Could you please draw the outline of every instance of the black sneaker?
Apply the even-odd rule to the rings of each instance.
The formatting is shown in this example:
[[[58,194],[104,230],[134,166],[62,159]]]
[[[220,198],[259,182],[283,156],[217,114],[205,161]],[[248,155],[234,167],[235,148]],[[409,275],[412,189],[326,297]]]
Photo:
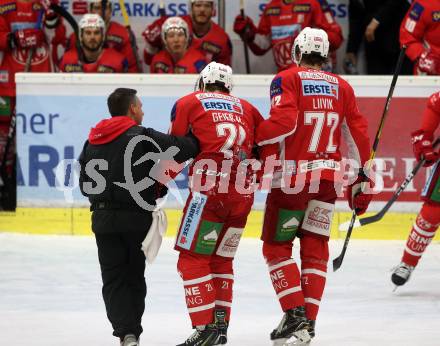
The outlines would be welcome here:
[[[218,335],[218,329],[216,324],[211,324],[203,326],[197,326],[194,333],[183,343],[176,346],[211,346],[216,345],[215,343],[217,339]]]
[[[305,344],[310,341],[310,336],[308,332],[309,324],[305,314],[305,308],[301,306],[286,311],[282,319],[277,328],[273,330],[270,336],[271,340],[275,340],[282,339],[281,342],[285,341],[293,336],[299,339]]]
[[[214,313],[216,326],[217,324],[218,332],[217,338],[215,341],[214,345],[222,345],[227,344],[227,335],[228,323],[225,319],[226,315],[226,311],[221,309],[216,309]]]

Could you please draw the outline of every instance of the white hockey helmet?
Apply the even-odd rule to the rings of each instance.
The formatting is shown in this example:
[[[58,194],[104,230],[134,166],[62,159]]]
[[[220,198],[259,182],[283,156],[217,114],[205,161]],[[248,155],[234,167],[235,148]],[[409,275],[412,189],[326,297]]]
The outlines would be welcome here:
[[[302,55],[305,54],[317,53],[323,57],[323,58],[327,58],[329,49],[329,43],[327,34],[324,30],[315,28],[306,27],[301,31],[295,39],[293,44],[291,53],[292,59],[298,66],[302,59]],[[297,49],[300,53],[298,58],[296,53]]]
[[[210,62],[201,72],[198,81],[198,90],[205,91],[205,86],[211,84],[218,84],[222,85],[230,92],[232,91],[233,83],[232,76],[233,72],[230,66],[215,62]]]
[[[103,30],[103,33],[105,33],[106,26],[104,21],[100,15],[96,14],[87,13],[81,18],[78,25],[80,30],[82,30],[89,27],[95,28],[99,28]]]
[[[189,29],[188,25],[185,20],[184,20],[180,17],[169,17],[163,24],[161,30],[162,42],[163,40],[164,45],[166,45],[166,37],[167,33],[171,30],[182,30],[185,34],[187,42],[188,45],[189,41]]]

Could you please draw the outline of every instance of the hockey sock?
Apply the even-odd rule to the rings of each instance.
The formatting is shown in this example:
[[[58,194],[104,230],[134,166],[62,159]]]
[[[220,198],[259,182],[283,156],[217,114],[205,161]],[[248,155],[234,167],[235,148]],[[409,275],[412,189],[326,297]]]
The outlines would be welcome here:
[[[327,264],[329,257],[328,242],[324,237],[316,236],[311,236],[307,234],[302,237],[301,240],[301,282],[302,290],[304,295],[306,311],[306,317],[310,320],[316,320],[320,303],[326,283]]]
[[[284,311],[300,306],[304,306],[304,298],[300,283],[300,275],[297,264],[295,262],[291,257],[292,251],[292,243],[280,243],[280,244],[264,242],[263,245],[263,253],[269,268],[270,277],[281,306]]]
[[[424,203],[421,210],[418,215],[408,238],[402,259],[403,262],[411,266],[416,266],[428,245],[430,244],[440,223],[440,205],[429,203]]]
[[[179,258],[177,265],[179,273],[183,280],[186,303],[190,317],[193,326],[206,325],[212,323],[214,319],[215,295],[215,289],[209,265],[210,258],[206,256],[199,256],[191,253],[181,252]]]
[[[227,258],[214,255],[211,261],[211,268],[214,286],[216,295],[215,298],[215,309],[223,309],[226,313],[225,320],[228,321],[230,320],[231,309],[233,294],[233,287],[234,279],[232,263],[233,258]]]

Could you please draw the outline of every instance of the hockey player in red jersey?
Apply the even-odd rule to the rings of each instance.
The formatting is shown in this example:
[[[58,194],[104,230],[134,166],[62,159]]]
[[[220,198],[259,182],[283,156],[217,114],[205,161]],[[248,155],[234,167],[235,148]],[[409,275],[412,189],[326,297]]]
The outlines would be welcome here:
[[[99,15],[95,14],[85,14],[80,20],[79,25],[81,48],[80,53],[75,49],[70,50],[65,53],[60,64],[60,72],[106,73],[120,73],[127,72],[128,64],[126,58],[120,53],[110,48],[103,48],[105,33],[105,23]]]
[[[408,238],[401,262],[394,270],[391,278],[393,283],[397,286],[404,285],[409,279],[412,272],[417,265],[424,252],[434,237],[440,225],[440,165],[438,149],[433,147],[434,134],[435,130],[439,128],[440,122],[440,91],[430,97],[422,118],[422,124],[420,129],[412,133],[412,139],[414,155],[418,161],[425,159],[425,167],[433,166],[430,176],[422,192],[423,205],[414,223]]]
[[[285,313],[279,325],[271,334],[271,339],[281,344],[290,338],[299,338],[292,345],[304,345],[314,336],[315,323],[326,280],[327,264],[329,258],[328,243],[335,202],[340,185],[340,178],[343,174],[340,147],[342,133],[348,145],[350,158],[357,163],[358,177],[347,186],[349,206],[361,215],[367,208],[372,196],[361,191],[359,182],[366,179],[361,169],[369,158],[370,147],[366,120],[359,112],[352,87],[337,75],[320,71],[328,56],[329,43],[326,32],[320,29],[304,28],[293,43],[292,56],[298,66],[282,71],[273,79],[270,90],[271,104],[270,117],[258,126],[256,140],[258,146],[278,143],[284,176],[274,178],[271,190],[267,197],[262,236],[263,244],[263,253],[268,265],[271,279],[282,309]],[[292,257],[293,240],[297,235],[300,242],[301,272]]]
[[[128,30],[124,26],[117,22],[111,20],[112,16],[112,1],[106,1],[106,8],[103,12],[102,6],[103,0],[88,0],[89,6],[89,13],[97,14],[103,16],[106,26],[106,34],[104,43],[104,47],[113,49],[124,55],[128,63],[128,72],[132,73],[141,72],[143,71],[138,71],[136,61],[137,47],[132,47],[130,43],[130,38]],[[68,46],[68,50],[75,49],[75,35],[72,33],[69,38]]]
[[[214,61],[222,64],[231,65],[232,51],[232,45],[229,37],[225,31],[219,25],[212,21],[216,9],[214,0],[190,0],[190,15],[186,15],[182,17],[188,25],[191,35],[191,45],[202,52],[208,62]],[[152,57],[161,48],[163,44],[160,38],[161,28],[166,17],[162,17],[157,20],[148,26],[143,34],[146,41],[146,47],[144,53],[144,59],[146,64],[150,66]]]
[[[328,33],[331,51],[336,50],[342,43],[343,39],[341,27],[335,21],[325,0],[272,0],[267,4],[261,17],[257,28],[249,17],[237,16],[234,23],[234,31],[241,36],[244,41],[255,55],[263,55],[272,48],[275,62],[280,71],[292,65],[292,60],[290,54],[293,40],[304,27],[314,27],[323,29]],[[321,2],[323,6],[321,9]]]
[[[163,42],[165,48],[155,55],[152,60],[150,68],[150,73],[172,73],[191,74],[200,73],[206,65],[206,60],[203,54],[198,50],[192,46],[190,44],[189,30],[186,22],[181,17],[169,17],[164,23],[162,27],[161,34]]]
[[[50,60],[50,51],[46,35],[46,27],[48,19],[45,13],[48,12],[39,0],[17,0],[13,1],[5,0],[0,0],[0,51],[3,55],[0,68],[0,96],[15,97],[15,73],[24,71],[28,55],[33,51],[32,57],[29,68],[30,72],[51,72],[52,68]],[[51,11],[51,27],[55,27],[59,21],[58,17]]]
[[[180,346],[213,345],[226,344],[226,331],[230,317],[233,283],[233,260],[250,211],[253,203],[253,191],[247,188],[248,172],[243,163],[252,157],[252,150],[256,128],[263,120],[258,110],[245,100],[231,96],[232,82],[232,69],[228,66],[212,62],[201,72],[198,84],[199,90],[178,100],[174,106],[171,116],[171,134],[177,135],[189,133],[190,129],[200,142],[200,153],[190,167],[190,194],[186,203],[175,247],[180,252],[177,267],[183,281],[188,310],[195,332]]]
[[[414,75],[440,75],[440,1],[436,0],[415,0],[412,4],[406,16],[402,22],[400,30],[400,43],[407,46],[406,55],[415,63],[414,70]]]
[[[49,9],[50,1],[30,0],[0,0],[0,158],[2,158],[8,135],[12,113],[15,108],[16,98],[15,74],[19,72],[52,72],[49,35],[52,29],[56,30],[62,25],[59,16]],[[14,144],[8,150],[6,169],[9,176],[15,181],[15,175],[13,171],[15,153]],[[6,209],[15,209],[15,198],[11,196],[12,200],[2,201],[8,205]],[[8,181],[7,185],[13,189],[9,194],[15,196],[15,183]],[[2,172],[4,167],[0,167]]]

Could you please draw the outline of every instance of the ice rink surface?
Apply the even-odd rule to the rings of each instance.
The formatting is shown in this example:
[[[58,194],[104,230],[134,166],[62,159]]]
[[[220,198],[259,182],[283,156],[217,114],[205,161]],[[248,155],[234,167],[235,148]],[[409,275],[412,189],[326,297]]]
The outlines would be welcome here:
[[[101,297],[101,281],[94,237],[38,236],[0,233],[0,345],[29,346],[80,346],[84,345],[103,346],[120,345],[112,335]],[[330,271],[317,325],[317,335],[311,345],[340,346],[373,345],[396,346],[440,346],[440,244],[431,244],[408,284],[393,293],[389,270],[399,262],[404,241],[366,241],[352,240],[342,267],[336,274]],[[242,239],[235,263],[235,289],[232,320],[229,330],[229,345],[270,346],[269,333],[280,321],[282,314],[270,282],[265,263],[261,255],[261,241],[253,239]],[[176,272],[177,253],[172,248],[173,240],[167,238],[156,261],[146,272],[148,293],[143,323],[144,332],[141,338],[141,346],[172,346],[184,341],[192,332],[186,310],[180,278]],[[331,241],[331,258],[339,253],[343,241]]]

